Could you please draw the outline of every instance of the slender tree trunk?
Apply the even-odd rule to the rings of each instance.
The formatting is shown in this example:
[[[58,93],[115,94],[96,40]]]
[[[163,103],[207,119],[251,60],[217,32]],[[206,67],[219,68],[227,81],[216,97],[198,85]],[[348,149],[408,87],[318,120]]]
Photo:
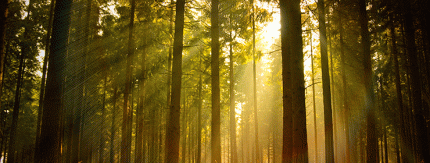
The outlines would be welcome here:
[[[40,140],[40,130],[42,118],[43,106],[45,90],[46,78],[47,68],[49,55],[50,49],[49,49],[52,26],[52,22],[54,10],[55,2],[56,1],[52,0],[50,6],[49,19],[48,21],[47,34],[45,42],[45,54],[43,62],[42,71],[41,87],[40,88],[39,101],[38,116],[37,121],[36,134],[35,151],[34,153],[36,154],[39,149],[37,148],[39,144]],[[34,159],[38,157],[34,156]],[[36,162],[40,160],[35,160]],[[70,148],[70,147],[71,146],[67,147]]]
[[[395,81],[396,91],[398,115],[399,124],[397,126],[399,133],[399,134],[396,134],[396,141],[400,134],[400,141],[401,154],[403,161],[403,162],[407,163],[408,159],[406,158],[411,154],[407,154],[408,150],[406,144],[406,132],[404,126],[405,122],[403,112],[404,114],[403,99],[401,89],[401,85],[399,67],[398,55],[396,39],[395,29],[394,25],[392,25],[390,30],[391,38],[391,52],[393,55],[394,66],[395,74]],[[399,163],[400,161],[400,152],[397,152],[397,159]]]
[[[186,151],[187,133],[187,113],[186,99],[187,91],[186,93],[186,88],[184,88],[183,103],[182,121],[182,137],[181,154],[182,154],[181,157],[182,161],[181,162],[185,163],[186,161]]]
[[[219,10],[219,0],[212,0],[211,9],[211,65],[211,69],[212,105],[211,138],[211,163],[221,163],[221,147],[220,126],[220,89],[219,84],[220,86],[219,79],[219,56],[220,50],[219,35],[219,22],[218,18]]]
[[[62,95],[63,82],[64,60],[67,50],[68,30],[70,23],[70,10],[72,1],[64,0],[57,0],[54,15],[52,34],[50,49],[51,53],[49,59],[50,66],[48,68],[48,72],[44,107],[42,117],[41,138],[39,146],[39,149],[45,149],[40,151],[37,155],[40,159],[40,163],[56,163],[60,155],[60,139],[59,135],[60,129],[60,112],[63,103],[61,99]]]
[[[337,115],[338,113],[336,109],[336,102],[334,92],[335,94],[335,90],[334,71],[333,50],[331,33],[329,32],[328,31],[327,36],[328,37],[327,41],[329,45],[330,51],[329,50],[330,62],[330,67],[329,65],[330,70],[331,86],[331,94],[333,117],[333,146],[334,150],[333,151],[335,155],[339,150],[338,149],[338,134]],[[337,162],[338,162],[338,157],[334,156],[334,161]],[[328,24],[330,24],[331,23],[330,18],[329,16],[328,18]]]
[[[172,77],[172,89],[170,110],[169,113],[167,130],[166,135],[166,156],[166,163],[178,163],[179,159],[179,151],[180,129],[180,106],[181,90],[182,62],[183,38],[184,19],[185,0],[177,0],[176,5],[175,33],[173,47],[173,54]]]
[[[3,79],[4,69],[4,61],[6,53],[5,39],[6,35],[7,19],[9,3],[9,0],[1,0],[0,5],[0,98],[1,100],[2,94]],[[0,138],[3,139],[3,126],[0,125]],[[3,112],[4,109],[1,107],[1,103],[2,101],[0,100],[0,110],[2,114]],[[3,122],[3,117],[1,117],[2,119],[0,119],[1,121],[2,122]],[[1,157],[1,153],[0,155]]]
[[[370,39],[370,35],[368,29],[368,18],[366,8],[366,4],[365,0],[360,0],[358,6],[359,4],[359,19],[361,30],[361,41],[363,52],[363,58],[364,76],[363,81],[365,89],[365,109],[367,124],[367,142],[366,151],[367,157],[366,159],[368,163],[376,163],[378,160],[378,141],[376,131],[376,122],[374,102],[374,98],[372,76],[372,57],[370,49],[371,44]]]
[[[314,71],[314,62],[312,42],[312,31],[311,30],[310,35],[311,57],[311,66],[312,72],[311,76],[312,84],[312,96],[313,108],[314,118],[313,116],[314,122],[314,134],[315,148],[314,153],[315,151],[315,162],[318,162],[318,141],[317,124],[316,106],[315,97],[315,88]]]
[[[104,163],[104,158],[105,140],[105,134],[107,134],[103,131],[105,131],[105,122],[106,102],[107,83],[108,75],[108,69],[105,61],[103,64],[104,64],[103,73],[104,78],[103,89],[102,104],[101,113],[102,111],[100,128],[99,143],[99,157],[98,162],[100,163]]]
[[[256,157],[256,163],[260,163],[261,159],[260,158],[258,130],[258,116],[257,96],[256,71],[256,41],[255,34],[256,36],[255,25],[255,15],[254,0],[251,0],[252,8],[252,18],[253,42],[253,49],[252,53],[253,57],[253,95],[254,99],[253,100],[254,116],[254,120],[255,126],[254,125],[255,133],[255,143],[256,149],[255,147]]]
[[[333,141],[333,126],[332,115],[331,100],[330,79],[328,62],[327,41],[326,32],[325,17],[325,13],[324,0],[319,0],[317,4],[318,9],[319,21],[320,40],[321,58],[322,79],[323,91],[324,116],[325,132],[325,147],[326,163],[330,163],[334,162]]]
[[[118,86],[116,85],[114,87],[113,93],[113,97],[112,101],[113,101],[111,114],[112,114],[111,128],[110,131],[110,159],[110,163],[114,163],[115,161],[115,150],[114,146],[115,142],[115,136],[116,128],[115,130],[116,118],[116,102],[118,98]],[[115,84],[117,83],[113,83]]]
[[[236,120],[235,115],[236,117],[235,107],[235,103],[234,82],[235,84],[234,77],[234,69],[233,54],[232,35],[231,37],[232,33],[230,30],[230,55],[229,54],[230,62],[230,73],[229,71],[230,75],[230,136],[231,156],[231,163],[237,163],[238,161],[237,156],[236,137]]]
[[[23,75],[25,70],[24,61],[25,55],[28,51],[28,49],[23,50],[23,52],[21,52],[18,72],[17,77],[17,86],[16,84],[14,103],[12,115],[12,119],[11,128],[9,136],[9,153],[7,161],[9,163],[15,163],[16,139],[16,133],[18,125],[18,119],[20,106],[21,88],[23,84]]]
[[[143,135],[144,129],[143,131],[144,125],[144,113],[145,91],[146,65],[145,67],[146,57],[146,45],[144,45],[142,50],[141,67],[141,71],[140,69],[141,74],[139,77],[139,91],[138,89],[139,98],[138,107],[136,113],[136,130],[135,151],[135,162],[137,163],[141,163],[145,161],[143,158],[144,153],[143,152],[144,144]]]
[[[199,75],[198,95],[198,116],[197,133],[197,146],[198,144],[197,151],[197,159],[196,157],[197,163],[199,163],[201,162],[201,138],[202,130],[201,119],[202,113],[201,115],[202,107],[202,72],[200,72]],[[200,53],[199,58],[199,69],[201,69],[201,64],[202,62],[201,57],[202,53]]]
[[[131,0],[130,22],[129,23],[129,36],[128,49],[128,53],[126,57],[126,73],[124,96],[123,117],[122,130],[122,134],[121,139],[122,137],[121,146],[121,162],[131,162],[131,144],[132,134],[131,136],[132,131],[130,125],[132,122],[132,109],[130,103],[130,96],[132,80],[132,61],[134,54],[134,41],[133,37],[134,21],[135,9],[136,3],[135,5],[135,0]]]

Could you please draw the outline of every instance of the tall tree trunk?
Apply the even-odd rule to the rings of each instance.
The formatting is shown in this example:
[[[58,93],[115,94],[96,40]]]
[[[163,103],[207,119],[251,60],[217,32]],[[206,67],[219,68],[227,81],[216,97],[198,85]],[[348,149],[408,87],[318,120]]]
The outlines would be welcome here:
[[[187,133],[187,112],[186,99],[187,91],[186,93],[186,88],[184,88],[183,100],[183,104],[182,121],[182,139],[181,152],[182,156],[181,157],[182,161],[181,162],[185,163],[186,161],[186,151]]]
[[[0,100],[2,95],[3,78],[4,74],[4,61],[6,53],[5,39],[6,35],[7,19],[8,12],[9,0],[1,0],[0,9]],[[2,119],[4,118],[3,113],[4,108],[2,106],[2,100],[1,100],[0,101],[0,114],[3,114],[0,118],[0,141],[2,141],[5,137],[4,138],[3,126],[2,124],[4,120]],[[0,156],[2,156],[1,151],[0,152]]]
[[[98,162],[100,163],[104,163],[104,158],[105,140],[105,122],[106,102],[107,83],[108,75],[108,68],[106,64],[106,61],[104,61],[103,73],[104,78],[103,89],[102,102],[101,115],[101,119],[99,141],[99,157]],[[99,39],[98,41],[100,41]]]
[[[219,56],[220,50],[219,35],[219,22],[218,18],[219,10],[219,0],[212,0],[211,9],[211,74],[212,106],[211,137],[211,163],[221,163],[221,148],[220,125],[220,89],[219,84],[220,86],[219,79]]]
[[[236,116],[235,108],[235,104],[234,81],[234,69],[233,54],[232,35],[232,31],[230,31],[230,56],[229,54],[230,61],[229,65],[230,71],[230,97],[230,136],[231,156],[231,163],[237,163],[238,161],[237,156],[236,137],[236,120],[235,116]]]
[[[396,141],[400,134],[400,142],[401,154],[403,161],[403,162],[407,163],[408,159],[407,158],[411,155],[406,153],[411,151],[407,149],[406,142],[406,132],[404,127],[403,127],[405,123],[404,116],[403,114],[405,109],[403,106],[403,99],[401,89],[401,85],[399,67],[398,55],[395,30],[394,23],[391,27],[390,31],[391,39],[391,52],[393,56],[395,75],[395,81],[396,91],[398,119],[399,124],[395,127],[397,127],[399,132],[396,136]],[[397,162],[401,162],[399,157],[400,153],[398,151],[397,156]],[[392,15],[391,18],[393,17]]]
[[[359,0],[359,21],[361,29],[361,41],[363,52],[363,62],[364,76],[363,81],[365,89],[365,109],[367,124],[367,139],[366,154],[367,158],[366,159],[368,163],[376,163],[378,160],[378,141],[376,133],[376,122],[374,102],[374,98],[372,76],[372,57],[370,49],[371,44],[370,39],[370,35],[368,29],[368,18],[366,8],[366,0]]]
[[[44,107],[42,115],[41,140],[40,139],[39,149],[45,149],[40,151],[37,155],[40,159],[40,163],[56,163],[60,155],[60,139],[59,135],[60,129],[60,115],[63,102],[61,98],[62,96],[64,63],[64,59],[66,55],[67,49],[68,31],[70,23],[70,12],[72,1],[64,0],[57,0],[54,15],[51,43],[50,48],[51,54],[49,58],[49,63],[47,80]]]
[[[253,37],[253,49],[252,53],[253,57],[253,95],[254,99],[253,100],[254,116],[254,120],[255,126],[254,125],[255,133],[255,143],[256,149],[255,147],[256,157],[256,163],[260,163],[260,157],[258,131],[258,114],[257,98],[256,73],[256,41],[255,34],[256,36],[255,25],[255,13],[254,0],[251,0],[252,6],[252,23]]]
[[[172,80],[171,104],[170,107],[166,136],[166,159],[166,163],[178,163],[179,159],[179,150],[180,128],[180,106],[181,90],[182,62],[183,38],[184,19],[185,0],[177,0],[176,5],[175,33],[174,37],[173,50]]]
[[[308,151],[306,125],[306,114],[305,99],[303,54],[302,48],[300,0],[280,0],[281,12],[281,43],[282,47],[283,99],[284,100],[283,107],[284,111],[283,134],[283,162],[289,162],[293,161],[300,162],[308,162]]]
[[[202,147],[201,141],[202,127],[201,123],[202,113],[201,115],[202,107],[202,73],[204,72],[200,72],[199,75],[198,93],[198,114],[197,131],[197,146],[198,144],[197,151],[197,159],[196,157],[197,163],[200,163],[201,161],[201,145]],[[202,53],[200,53],[199,58],[199,69],[201,69],[201,66],[202,62],[201,57]]]
[[[39,144],[40,140],[40,130],[42,118],[43,106],[45,90],[46,78],[47,68],[49,55],[50,49],[49,49],[51,33],[52,29],[52,22],[54,10],[55,2],[55,0],[52,0],[50,5],[49,18],[48,22],[47,33],[45,43],[45,54],[43,62],[42,71],[41,87],[40,88],[39,100],[38,115],[37,120],[36,135],[35,150],[34,154],[39,153],[36,151],[41,150],[37,148]],[[40,160],[35,160],[35,163],[36,162]],[[37,158],[38,157],[34,156],[35,159]],[[68,150],[70,147],[69,145]]]
[[[114,85],[115,85],[113,91],[113,97],[112,101],[113,101],[111,114],[112,114],[111,128],[110,131],[110,153],[109,155],[110,159],[110,163],[114,163],[116,161],[114,160],[115,154],[115,150],[114,146],[115,142],[115,134],[116,130],[115,126],[116,122],[116,102],[118,98],[118,87],[116,84],[117,84],[115,81]]]
[[[126,57],[126,71],[124,96],[123,115],[122,132],[121,151],[121,162],[131,162],[131,144],[132,134],[131,136],[132,131],[131,127],[133,114],[132,113],[132,109],[130,103],[130,96],[132,80],[132,61],[134,54],[134,41],[133,37],[134,21],[135,9],[136,3],[135,5],[135,0],[131,0],[131,6],[130,17],[129,28],[128,53]]]
[[[168,57],[167,74],[167,98],[166,96],[167,109],[171,108],[170,107],[171,89],[171,81],[172,61],[172,49],[173,48],[169,47]],[[169,14],[170,18],[169,31],[170,36],[173,36],[173,0],[171,0],[170,3],[171,6],[170,15]],[[171,47],[173,43],[172,39],[169,39]]]
[[[406,37],[406,51],[408,55],[409,60],[409,64],[411,71],[410,78],[411,82],[412,98],[412,106],[414,110],[415,126],[420,131],[416,130],[417,143],[416,141],[417,148],[416,150],[418,158],[417,162],[430,162],[430,157],[428,145],[427,129],[426,122],[424,115],[422,103],[421,82],[421,77],[415,41],[414,19],[411,10],[411,2],[408,0],[403,0],[403,5],[404,13],[404,18],[403,20]]]
[[[292,135],[293,129],[292,124],[293,126],[292,105],[292,86],[291,71],[292,67],[291,65],[292,61],[290,60],[292,55],[290,51],[291,45],[290,47],[289,41],[291,36],[289,36],[289,28],[291,28],[289,22],[292,20],[289,20],[291,11],[291,0],[280,0],[281,34],[282,63],[282,69],[283,103],[283,134],[282,159],[282,163],[293,163],[293,139]]]
[[[18,119],[20,106],[21,88],[23,84],[23,77],[25,66],[24,68],[24,63],[25,53],[29,52],[28,51],[28,46],[27,49],[23,49],[20,56],[19,67],[17,77],[17,86],[16,84],[14,103],[12,115],[12,119],[11,128],[9,136],[9,152],[7,162],[10,163],[15,163],[16,139],[16,133],[18,125]]]
[[[7,19],[8,12],[9,0],[1,0],[0,5],[0,100],[2,96],[3,77],[4,71],[4,61],[6,52],[5,39],[6,35]],[[0,126],[0,138],[4,139],[3,138],[3,129],[1,125]],[[4,109],[1,106],[1,99],[0,101],[0,110],[2,114],[3,112]],[[3,119],[1,119],[1,122],[3,122]],[[0,155],[1,157],[1,153]]]
[[[287,8],[289,9],[288,16],[290,27],[287,26],[287,31],[288,42],[291,46],[290,45],[291,59],[291,81],[286,81],[292,83],[292,101],[292,108],[294,108],[292,112],[293,118],[293,156],[296,162],[307,163],[308,161],[308,146],[307,142],[306,119],[305,90],[304,85],[304,64],[303,53],[302,36],[301,21],[300,0],[289,0]]]
[[[136,128],[135,153],[135,162],[137,163],[141,163],[145,161],[143,158],[144,154],[143,152],[144,144],[143,134],[144,130],[144,113],[145,91],[146,65],[145,67],[146,57],[146,45],[144,45],[142,50],[141,67],[141,71],[140,69],[141,74],[139,77],[139,91],[138,89],[139,98],[138,107],[136,113]]]
[[[334,162],[333,141],[333,126],[332,115],[331,100],[330,79],[328,62],[327,41],[326,32],[325,17],[325,13],[324,0],[319,0],[317,4],[318,10],[319,23],[320,39],[321,61],[322,76],[323,94],[324,113],[325,135],[325,147],[326,163],[330,163]]]
[[[312,84],[312,96],[313,108],[314,118],[313,116],[314,124],[314,134],[315,148],[314,153],[315,151],[315,162],[318,162],[318,141],[317,124],[316,106],[315,97],[315,88],[314,71],[314,62],[312,42],[312,31],[311,30],[310,35],[311,57],[311,66],[312,72],[311,76]]]

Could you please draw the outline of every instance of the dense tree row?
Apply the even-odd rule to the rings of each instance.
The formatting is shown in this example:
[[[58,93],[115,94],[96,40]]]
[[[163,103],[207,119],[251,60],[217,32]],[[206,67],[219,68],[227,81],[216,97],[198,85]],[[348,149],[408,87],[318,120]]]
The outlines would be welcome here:
[[[426,0],[328,0],[324,1],[292,0],[202,0],[198,1],[172,0],[119,1],[109,0],[50,0],[1,0],[0,9],[0,159],[4,162],[72,162],[198,162],[257,162],[383,162],[430,162],[429,134],[430,116],[430,50],[428,10],[429,4]],[[276,37],[268,38],[269,32],[276,33]]]

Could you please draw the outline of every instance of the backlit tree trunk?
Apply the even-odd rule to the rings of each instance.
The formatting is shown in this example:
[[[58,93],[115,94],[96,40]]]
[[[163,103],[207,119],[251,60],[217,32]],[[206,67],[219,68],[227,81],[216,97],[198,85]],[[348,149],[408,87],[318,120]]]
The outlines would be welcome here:
[[[166,163],[178,163],[179,159],[179,151],[180,129],[180,106],[181,90],[182,62],[183,38],[184,18],[185,4],[185,0],[178,0],[176,3],[176,9],[175,30],[173,46],[173,53],[172,76],[172,81],[171,104],[169,109],[168,117],[166,139],[166,153],[165,155],[166,159]]]
[[[59,135],[60,129],[60,111],[62,108],[62,93],[63,83],[64,60],[67,51],[66,48],[67,47],[68,31],[70,23],[70,10],[72,1],[64,0],[57,0],[55,8],[52,33],[52,39],[50,47],[51,54],[49,58],[50,65],[48,68],[48,74],[47,78],[45,100],[42,118],[41,136],[41,140],[39,145],[39,149],[45,149],[40,151],[37,155],[40,159],[39,163],[54,163],[58,162],[60,155],[60,139]]]
[[[326,163],[330,163],[334,162],[333,139],[333,124],[332,117],[331,98],[330,81],[328,61],[327,44],[326,30],[325,17],[325,13],[324,0],[318,0],[317,6],[318,8],[319,25],[320,37],[321,61],[322,76],[323,94],[324,113],[325,135],[325,149]]]
[[[211,9],[211,81],[212,87],[211,85],[212,95],[212,105],[211,138],[211,163],[221,163],[221,148],[220,125],[220,89],[219,84],[220,86],[219,79],[219,53],[220,49],[219,36],[219,26],[218,22],[219,22],[218,18],[219,10],[218,5],[219,7],[219,0],[212,0]]]

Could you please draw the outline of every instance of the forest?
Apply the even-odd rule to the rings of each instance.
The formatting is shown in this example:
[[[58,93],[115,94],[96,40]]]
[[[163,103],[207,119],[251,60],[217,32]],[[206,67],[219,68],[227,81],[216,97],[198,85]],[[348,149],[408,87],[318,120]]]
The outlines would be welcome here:
[[[430,163],[430,53],[429,14],[430,2],[425,0],[154,0],[0,0],[0,163],[275,163]]]

